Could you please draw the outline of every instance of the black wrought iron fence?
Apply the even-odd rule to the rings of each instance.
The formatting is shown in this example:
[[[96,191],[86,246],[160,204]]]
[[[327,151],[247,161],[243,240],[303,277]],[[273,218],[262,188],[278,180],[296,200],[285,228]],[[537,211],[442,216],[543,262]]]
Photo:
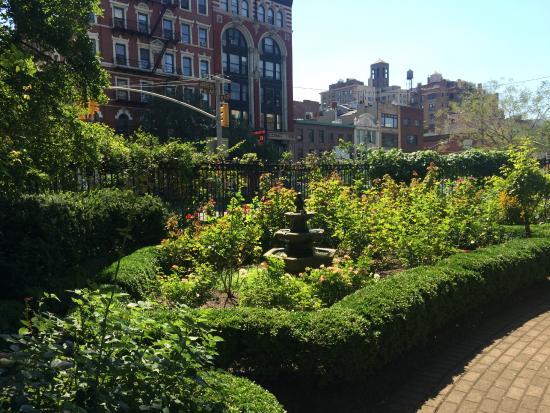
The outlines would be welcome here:
[[[271,187],[278,182],[307,196],[309,183],[313,179],[323,179],[334,173],[338,174],[346,185],[351,185],[361,179],[366,185],[374,177],[370,176],[368,163],[333,163],[319,164],[313,167],[299,163],[247,164],[226,162],[194,165],[186,168],[171,167],[119,169],[115,171],[101,170],[73,171],[55,179],[49,184],[49,189],[56,191],[85,191],[101,188],[111,188],[128,189],[140,194],[154,194],[184,210],[190,210],[212,199],[217,211],[223,213],[234,196],[239,192],[249,203],[256,197],[263,197],[262,189]],[[541,164],[549,174],[550,166],[548,160],[542,160]],[[263,179],[266,185],[260,185]]]

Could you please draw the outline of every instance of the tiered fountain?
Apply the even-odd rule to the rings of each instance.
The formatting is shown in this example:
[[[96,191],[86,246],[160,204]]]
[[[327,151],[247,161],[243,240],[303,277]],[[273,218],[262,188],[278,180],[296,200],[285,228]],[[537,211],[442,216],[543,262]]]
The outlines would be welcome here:
[[[298,194],[296,200],[296,212],[289,212],[284,215],[290,222],[290,229],[282,229],[275,234],[276,238],[284,242],[285,248],[275,248],[266,253],[264,257],[278,257],[284,260],[287,273],[298,274],[304,272],[306,268],[318,268],[322,265],[331,265],[335,254],[335,249],[313,247],[314,242],[318,241],[324,236],[324,229],[308,229],[307,221],[311,219],[316,214],[306,212],[304,206],[304,202],[301,194]]]

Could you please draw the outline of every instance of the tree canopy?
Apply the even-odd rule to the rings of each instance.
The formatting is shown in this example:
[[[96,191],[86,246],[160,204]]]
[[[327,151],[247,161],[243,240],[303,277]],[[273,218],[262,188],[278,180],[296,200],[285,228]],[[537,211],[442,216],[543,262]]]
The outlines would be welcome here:
[[[496,82],[492,82],[484,88],[476,88],[466,93],[459,103],[451,103],[449,111],[442,111],[438,112],[439,130],[443,133],[449,134],[450,138],[462,141],[469,139],[474,147],[490,147],[503,148],[518,144],[526,137],[531,141],[538,150],[545,151],[550,150],[550,82],[542,82],[536,90],[520,87],[513,83],[506,86]]]
[[[87,154],[93,134],[89,133],[89,126],[79,120],[78,116],[87,101],[103,102],[105,98],[103,91],[108,84],[108,79],[92,49],[87,33],[90,13],[100,13],[99,0],[0,0],[0,185],[6,190],[20,189],[30,180],[47,178],[52,171],[66,168]]]

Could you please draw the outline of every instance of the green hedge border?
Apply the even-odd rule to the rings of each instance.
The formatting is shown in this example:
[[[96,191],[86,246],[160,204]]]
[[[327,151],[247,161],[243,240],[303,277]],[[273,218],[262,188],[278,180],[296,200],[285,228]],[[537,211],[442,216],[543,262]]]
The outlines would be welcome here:
[[[539,227],[531,239],[517,239],[469,253],[459,253],[432,266],[425,266],[405,271],[352,294],[330,308],[312,313],[240,308],[229,310],[202,310],[210,325],[225,339],[220,345],[219,367],[241,370],[254,377],[271,379],[281,373],[293,372],[308,376],[322,375],[333,380],[355,380],[370,374],[414,347],[427,341],[438,329],[484,305],[507,298],[516,291],[546,279],[550,274],[550,234],[547,227]]]

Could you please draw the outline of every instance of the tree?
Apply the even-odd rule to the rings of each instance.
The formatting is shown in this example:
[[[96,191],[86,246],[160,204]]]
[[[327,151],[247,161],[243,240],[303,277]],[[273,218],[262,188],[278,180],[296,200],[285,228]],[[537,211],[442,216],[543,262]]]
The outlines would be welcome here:
[[[145,114],[142,126],[143,130],[148,132],[158,137],[164,142],[172,138],[184,141],[198,141],[208,137],[215,136],[215,126],[214,121],[192,110],[165,100],[157,98],[152,98],[148,110]],[[200,107],[209,112],[210,108],[204,106],[201,93],[196,90],[190,97],[188,103],[196,107]],[[155,93],[164,94],[163,90],[155,90]]]
[[[90,13],[100,13],[98,0],[0,0],[0,187],[6,191],[23,190],[31,181],[42,180],[77,163],[81,157],[86,157],[89,141],[95,138],[85,124],[77,118],[88,101],[104,102],[103,90],[108,84],[108,79],[92,49],[87,33]]]
[[[527,88],[519,88],[516,84],[500,85],[496,82],[491,82],[484,88],[474,88],[466,93],[459,103],[451,103],[449,110],[439,111],[438,116],[439,132],[449,134],[451,140],[471,140],[473,147],[488,147],[505,148],[518,143],[526,136],[539,150],[546,151],[550,149],[550,82],[542,82],[538,88],[534,91]]]

